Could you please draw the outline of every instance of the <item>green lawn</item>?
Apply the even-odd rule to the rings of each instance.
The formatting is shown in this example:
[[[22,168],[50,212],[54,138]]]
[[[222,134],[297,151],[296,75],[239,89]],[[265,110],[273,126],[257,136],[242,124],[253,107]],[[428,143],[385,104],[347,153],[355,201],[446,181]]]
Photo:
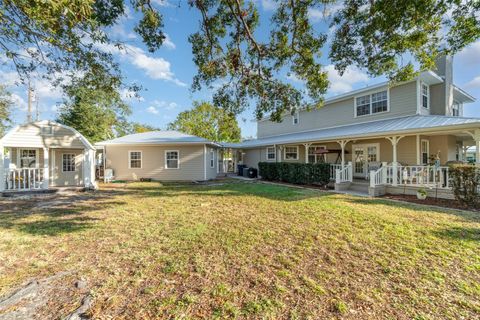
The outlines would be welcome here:
[[[77,307],[87,290],[95,297],[90,313],[93,318],[177,318],[181,319],[210,318],[322,319],[329,318],[362,319],[472,319],[480,316],[480,214],[441,209],[271,185],[227,181],[209,186],[143,183],[107,186],[93,195],[83,194],[38,207],[38,202],[30,200],[12,201],[0,200],[0,295],[5,294],[32,278],[43,278],[64,271],[69,273],[55,281],[55,290],[49,293],[49,302],[38,313],[60,319]],[[72,290],[72,282],[83,277],[88,283],[86,290]]]

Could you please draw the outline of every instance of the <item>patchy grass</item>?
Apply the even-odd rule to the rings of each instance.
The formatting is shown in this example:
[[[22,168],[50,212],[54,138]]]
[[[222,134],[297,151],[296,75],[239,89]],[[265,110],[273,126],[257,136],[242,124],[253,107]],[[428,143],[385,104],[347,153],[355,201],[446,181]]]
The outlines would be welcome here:
[[[329,318],[359,319],[372,318],[428,319],[449,318],[475,319],[480,314],[480,216],[475,213],[431,208],[382,200],[375,200],[265,184],[235,182],[213,185],[164,185],[155,182],[109,185],[93,195],[78,195],[64,201],[43,204],[35,200],[0,200],[0,295],[5,294],[31,278],[41,278],[63,271],[71,272],[57,285],[70,284],[80,277],[85,278],[95,301],[89,315],[95,318],[218,318],[314,319]],[[38,312],[42,319],[61,318],[80,305],[81,298],[75,290],[59,290],[50,293],[50,303]]]

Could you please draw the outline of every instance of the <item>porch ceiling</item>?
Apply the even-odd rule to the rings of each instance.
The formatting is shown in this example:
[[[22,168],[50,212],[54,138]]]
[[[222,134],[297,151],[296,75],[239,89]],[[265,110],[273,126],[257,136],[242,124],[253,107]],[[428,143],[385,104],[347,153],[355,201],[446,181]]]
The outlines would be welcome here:
[[[480,129],[480,118],[453,117],[436,115],[415,115],[398,118],[381,120],[314,130],[290,134],[286,134],[246,141],[236,144],[223,144],[224,147],[243,148],[251,148],[279,144],[286,144],[306,142],[327,141],[331,141],[343,139],[358,139],[373,138],[386,135],[411,135],[420,133],[423,134],[447,134],[452,131],[463,137],[462,130]]]

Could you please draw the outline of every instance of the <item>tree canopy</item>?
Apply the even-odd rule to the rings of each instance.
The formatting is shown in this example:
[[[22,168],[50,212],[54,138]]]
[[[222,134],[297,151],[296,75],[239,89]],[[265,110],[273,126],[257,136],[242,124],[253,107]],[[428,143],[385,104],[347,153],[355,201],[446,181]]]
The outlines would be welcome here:
[[[275,8],[269,22],[262,18],[258,9],[259,1],[249,0],[188,0],[188,6],[198,11],[200,18],[200,29],[188,38],[192,45],[193,58],[198,70],[193,80],[193,90],[199,90],[205,87],[214,90],[213,103],[228,113],[240,114],[254,102],[257,119],[269,115],[271,119],[279,121],[285,112],[294,112],[298,108],[320,107],[329,85],[327,74],[320,61],[322,56],[328,56],[341,74],[352,64],[366,69],[371,76],[386,75],[393,81],[409,80],[419,71],[432,68],[436,57],[441,54],[454,54],[480,37],[480,1],[476,0],[343,0],[272,0]],[[87,73],[97,73],[110,79],[114,78],[125,85],[120,71],[111,54],[100,49],[105,44],[122,47],[123,43],[112,40],[105,30],[118,23],[125,14],[127,4],[120,0],[51,1],[35,0],[10,0],[0,2],[0,47],[7,58],[11,60],[24,79],[33,71],[43,70],[50,77],[80,77]],[[149,0],[130,0],[130,6],[140,14],[133,30],[142,38],[149,51],[153,52],[161,46],[165,37],[163,30],[163,16],[158,5]],[[326,11],[334,6],[340,8],[331,21],[330,29],[335,31],[332,36],[328,31],[317,28],[310,13]],[[304,83],[301,87],[293,85],[288,78],[296,78]],[[118,88],[117,81],[108,82]]]
[[[135,122],[131,124],[132,129],[131,130],[132,133],[141,133],[153,131],[159,131],[160,129],[150,125],[142,123]]]
[[[1,85],[0,86],[0,138],[4,135],[11,124],[11,110],[12,102],[10,93],[6,90],[5,86]]]
[[[241,131],[234,115],[223,109],[215,106],[207,102],[194,102],[194,107],[190,110],[179,113],[175,121],[174,121],[168,125],[168,130],[177,130],[188,134],[195,135],[212,141],[221,142],[238,142],[241,138]]]

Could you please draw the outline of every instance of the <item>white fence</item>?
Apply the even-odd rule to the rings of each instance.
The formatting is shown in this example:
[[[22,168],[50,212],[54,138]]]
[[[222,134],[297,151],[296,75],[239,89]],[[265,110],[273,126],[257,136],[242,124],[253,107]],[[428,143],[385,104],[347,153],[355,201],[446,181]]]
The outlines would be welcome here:
[[[15,190],[19,191],[28,190],[42,189],[44,180],[43,171],[45,169],[39,168],[24,168],[20,169],[7,169],[5,173],[6,178],[5,185],[5,190]]]
[[[378,185],[391,185],[395,186],[400,185],[420,187],[433,187],[445,189],[449,189],[450,185],[449,168],[445,166],[436,167],[434,166],[406,166],[396,165],[385,165],[379,168],[378,170],[370,172],[370,186],[374,187]]]

